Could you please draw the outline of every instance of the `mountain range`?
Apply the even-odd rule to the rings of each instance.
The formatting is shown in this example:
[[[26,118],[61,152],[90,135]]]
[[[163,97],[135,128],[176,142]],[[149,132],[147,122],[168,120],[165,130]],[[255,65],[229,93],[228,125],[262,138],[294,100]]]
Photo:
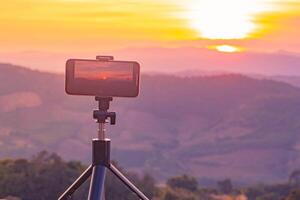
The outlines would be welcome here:
[[[204,180],[209,179],[216,180],[228,177],[241,182],[254,182],[261,181],[266,182],[287,180],[289,174],[300,165],[300,89],[296,84],[290,85],[287,77],[255,78],[239,74],[234,74],[186,77],[162,74],[143,74],[141,80],[141,91],[138,98],[117,98],[112,102],[111,111],[117,112],[117,125],[107,127],[107,134],[112,140],[112,157],[120,163],[123,167],[141,172],[146,171],[154,175],[158,180],[162,180],[170,176],[185,173],[193,175]],[[0,64],[0,158],[15,157],[29,157],[42,150],[57,152],[65,158],[90,162],[91,154],[91,139],[96,136],[97,126],[92,117],[92,110],[97,106],[93,97],[67,96],[64,91],[64,75],[36,71],[21,67],[8,64]]]
[[[197,47],[186,44],[182,46],[180,47],[161,47],[157,46],[149,47],[130,47],[118,50],[106,51],[101,50],[94,52],[79,53],[75,51],[62,53],[58,53],[43,51],[2,52],[0,55],[0,62],[10,62],[15,64],[24,65],[31,68],[47,71],[62,73],[64,72],[65,61],[70,58],[87,58],[94,59],[96,55],[114,55],[116,60],[133,60],[137,61],[141,64],[143,72],[155,72],[172,74],[183,73],[188,75],[201,72],[211,74],[211,72],[230,72],[246,74],[261,74],[271,76],[283,75],[286,76],[300,76],[300,71],[298,66],[300,65],[300,53],[282,51],[268,52],[260,51],[256,52],[246,51],[231,53],[219,52],[214,50],[201,47],[208,45],[201,44]]]

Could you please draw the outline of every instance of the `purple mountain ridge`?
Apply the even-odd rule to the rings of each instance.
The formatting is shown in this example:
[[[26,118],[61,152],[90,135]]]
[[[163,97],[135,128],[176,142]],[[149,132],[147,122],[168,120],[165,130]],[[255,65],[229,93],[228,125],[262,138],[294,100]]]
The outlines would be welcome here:
[[[159,181],[170,176],[186,173],[202,178],[220,179],[227,177],[237,181],[251,182],[260,181],[266,182],[287,180],[289,173],[297,168],[300,163],[300,89],[285,83],[263,78],[258,79],[236,74],[184,77],[169,75],[152,74],[154,75],[143,75],[140,96],[134,99],[119,98],[113,101],[111,110],[117,112],[117,125],[108,128],[108,136],[112,139],[113,153],[112,157],[119,161],[120,165],[132,170],[147,171],[155,175]],[[90,159],[90,140],[96,136],[96,125],[92,119],[92,111],[96,104],[92,97],[83,97],[67,96],[64,92],[64,76],[36,71],[1,63],[0,68],[0,158],[13,157],[28,157],[42,150],[55,151],[67,159],[81,160],[88,163]]]

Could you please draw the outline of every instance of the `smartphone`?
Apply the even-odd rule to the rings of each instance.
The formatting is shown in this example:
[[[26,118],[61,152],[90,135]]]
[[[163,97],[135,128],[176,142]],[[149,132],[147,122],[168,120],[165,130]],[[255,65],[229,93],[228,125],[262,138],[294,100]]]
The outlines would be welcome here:
[[[132,61],[113,61],[115,60],[108,61],[98,60],[76,59],[69,59],[66,63],[66,67],[65,90],[67,94],[74,95],[83,95],[105,97],[134,97],[138,96],[139,92],[140,72],[140,66],[138,62]]]

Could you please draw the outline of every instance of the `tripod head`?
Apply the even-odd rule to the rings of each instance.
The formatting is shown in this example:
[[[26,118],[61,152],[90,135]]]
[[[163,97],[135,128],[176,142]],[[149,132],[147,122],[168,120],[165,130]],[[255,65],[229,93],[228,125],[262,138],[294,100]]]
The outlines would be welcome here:
[[[115,125],[116,123],[116,113],[114,112],[108,112],[109,107],[110,103],[113,99],[112,97],[95,97],[95,100],[98,101],[98,110],[94,110],[93,113],[93,117],[97,122],[98,123],[106,123],[108,118],[109,120],[110,118],[110,123],[111,125]]]
[[[116,123],[116,113],[114,112],[108,112],[109,107],[110,103],[113,99],[112,97],[95,97],[95,100],[98,101],[98,110],[94,110],[93,113],[93,117],[99,125],[98,132],[98,139],[103,140],[105,140],[105,123],[109,122],[108,121],[108,119],[110,119],[110,123],[111,125],[115,125]]]

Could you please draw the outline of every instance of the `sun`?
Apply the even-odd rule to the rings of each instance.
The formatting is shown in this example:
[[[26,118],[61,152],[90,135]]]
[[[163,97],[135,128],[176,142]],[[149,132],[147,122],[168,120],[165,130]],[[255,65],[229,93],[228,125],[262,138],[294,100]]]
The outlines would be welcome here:
[[[241,50],[241,48],[235,46],[229,45],[219,45],[215,46],[209,48],[214,49],[220,52],[230,53],[234,53],[242,51]]]
[[[198,32],[200,37],[204,38],[213,39],[241,39],[249,37],[250,35],[258,29],[258,25],[255,22],[255,15],[268,9],[266,2],[268,0],[190,0],[187,4],[187,9],[186,16],[190,22],[190,26]]]

